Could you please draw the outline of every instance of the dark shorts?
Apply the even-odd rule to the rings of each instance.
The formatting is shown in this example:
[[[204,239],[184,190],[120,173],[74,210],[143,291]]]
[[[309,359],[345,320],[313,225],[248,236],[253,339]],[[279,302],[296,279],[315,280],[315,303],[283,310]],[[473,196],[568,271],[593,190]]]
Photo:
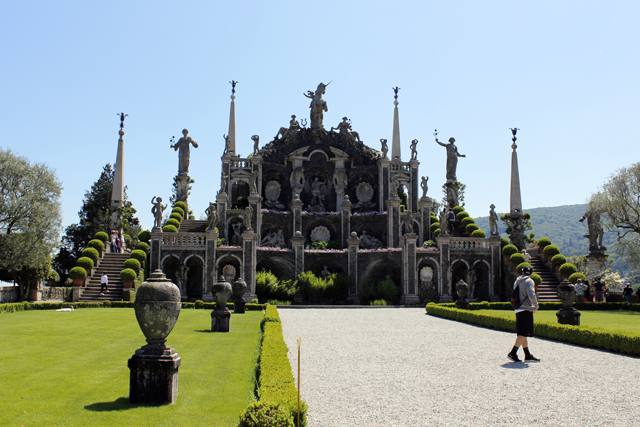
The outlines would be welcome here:
[[[523,311],[516,314],[516,332],[518,336],[530,337],[534,336],[533,333],[533,328],[534,324],[533,319],[533,313],[529,311]]]

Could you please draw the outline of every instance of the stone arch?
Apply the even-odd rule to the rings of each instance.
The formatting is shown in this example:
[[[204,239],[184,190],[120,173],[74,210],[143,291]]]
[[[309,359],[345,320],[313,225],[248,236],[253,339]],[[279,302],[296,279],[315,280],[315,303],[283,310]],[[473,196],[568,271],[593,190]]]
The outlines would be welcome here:
[[[491,268],[490,264],[485,260],[476,260],[473,265],[472,270],[473,282],[473,294],[470,296],[478,301],[489,301],[491,294],[491,279],[490,281]]]
[[[187,297],[190,299],[202,300],[204,289],[204,261],[199,255],[189,255],[184,261],[184,265],[189,269],[187,272],[187,281],[185,289]]]
[[[320,149],[315,149],[308,154],[307,158],[309,162],[317,162],[317,160],[313,159],[314,155],[320,153],[318,154],[322,154],[325,158],[325,162],[326,160],[328,162],[330,158],[329,156],[324,150]]]
[[[163,257],[160,264],[162,271],[165,275],[167,279],[172,280],[170,281],[178,286],[177,273],[179,268],[181,264],[181,260],[176,254],[170,254]]]
[[[310,264],[308,270],[312,271],[317,277],[322,277],[322,272],[324,269],[325,264],[328,270],[331,274],[336,273],[345,273],[344,268],[337,262],[329,257],[323,257]]]
[[[442,295],[442,284],[440,279],[441,275],[441,267],[437,260],[430,258],[423,258],[418,263],[417,271],[418,285],[418,294],[421,303],[425,302],[428,299],[435,300],[434,290],[438,295]],[[433,277],[430,283],[422,283],[420,274],[423,267],[430,267],[433,271]]]
[[[267,270],[274,274],[279,279],[295,279],[295,266],[289,261],[285,259],[275,256],[271,256],[263,259],[256,264],[256,272],[259,272],[263,270]]]
[[[239,197],[243,197],[243,201],[242,206],[238,206],[243,208],[248,205],[249,187],[249,183],[243,178],[233,178],[230,182],[230,197],[229,202],[231,207]]]
[[[236,270],[236,274],[234,278],[234,281],[243,276],[243,265],[241,260],[238,256],[231,254],[224,254],[217,259],[215,265],[214,282],[218,281],[222,273],[222,269],[228,264],[231,264]]]
[[[455,286],[459,280],[463,280],[468,284],[469,280],[468,277],[469,269],[470,271],[469,265],[465,260],[461,259],[456,259],[451,265],[451,275],[450,294],[455,302],[458,298],[457,292],[455,290]]]
[[[383,257],[369,262],[363,270],[362,277],[358,284],[358,291],[361,295],[363,292],[363,287],[375,283],[388,277],[392,280],[398,289],[398,294],[402,294],[402,270],[399,263],[388,257]]]

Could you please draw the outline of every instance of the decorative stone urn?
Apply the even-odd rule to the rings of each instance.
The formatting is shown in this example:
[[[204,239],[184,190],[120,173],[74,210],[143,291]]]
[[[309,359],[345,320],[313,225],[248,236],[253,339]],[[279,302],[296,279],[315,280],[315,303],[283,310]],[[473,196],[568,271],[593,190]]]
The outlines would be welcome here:
[[[161,270],[155,270],[146,282],[142,283],[136,293],[134,308],[137,320],[148,344],[137,350],[128,363],[130,371],[130,391],[129,400],[131,404],[150,405],[161,405],[174,403],[178,394],[178,369],[181,364],[181,359],[173,349],[165,345],[166,340],[176,323],[181,309],[181,301],[179,288],[164,276]]]
[[[456,307],[460,309],[469,309],[469,303],[466,298],[468,293],[468,285],[463,280],[459,280],[459,281],[456,285],[455,289],[457,294],[459,298],[456,301]]]
[[[576,290],[574,285],[569,282],[566,278],[557,288],[556,292],[564,307],[556,312],[558,323],[563,324],[575,325],[580,326],[580,312],[572,306],[575,299]]]
[[[233,288],[234,308],[234,313],[241,314],[245,314],[245,307],[246,303],[243,298],[245,291],[246,293],[247,286],[243,279],[239,278],[238,280],[234,282],[232,288]]]
[[[235,267],[232,266],[234,265],[228,264],[223,267],[222,273],[224,280],[222,280],[231,283],[235,277],[236,271]]]
[[[216,302],[216,307],[211,314],[212,319],[211,328],[211,332],[229,332],[231,312],[227,309],[226,305],[233,292],[231,284],[225,281],[224,277],[221,277],[221,281],[213,284],[211,291]]]

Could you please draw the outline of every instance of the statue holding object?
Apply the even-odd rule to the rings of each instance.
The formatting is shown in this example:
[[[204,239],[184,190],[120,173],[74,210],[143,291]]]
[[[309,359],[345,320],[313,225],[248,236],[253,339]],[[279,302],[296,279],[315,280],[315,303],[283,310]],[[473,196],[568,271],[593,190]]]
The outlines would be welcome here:
[[[184,176],[188,175],[189,166],[190,162],[190,146],[192,145],[196,148],[198,148],[198,144],[188,135],[188,130],[183,128],[183,137],[180,138],[177,143],[169,145],[171,146],[169,147],[174,149],[174,151],[179,151],[179,168],[178,170],[179,174]]]
[[[446,148],[447,152],[446,173],[446,178],[448,182],[457,182],[456,171],[457,167],[458,157],[467,157],[464,155],[459,153],[455,144],[455,140],[453,137],[449,139],[448,144],[442,143],[438,140],[437,135],[437,130],[434,133],[436,143]]]
[[[331,82],[327,84],[320,83],[317,88],[315,92],[311,91],[307,91],[304,96],[312,100],[310,106],[311,111],[310,113],[311,129],[320,129],[324,130],[323,123],[323,113],[328,111],[327,103],[323,100],[322,96],[325,92],[326,86],[328,86]]]
[[[162,205],[162,197],[153,197],[151,201],[153,206],[151,211],[154,216],[154,229],[159,229],[161,227],[163,212],[167,207],[167,205]]]

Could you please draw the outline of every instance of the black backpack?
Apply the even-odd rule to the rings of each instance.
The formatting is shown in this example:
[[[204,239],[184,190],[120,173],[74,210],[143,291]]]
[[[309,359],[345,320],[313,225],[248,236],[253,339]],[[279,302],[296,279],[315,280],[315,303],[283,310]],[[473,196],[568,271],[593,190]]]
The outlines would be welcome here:
[[[527,298],[526,296],[523,300],[520,300],[520,293],[519,289],[520,285],[522,282],[526,282],[526,278],[523,280],[518,280],[516,281],[517,285],[512,292],[511,299],[511,305],[514,310],[517,310]]]

